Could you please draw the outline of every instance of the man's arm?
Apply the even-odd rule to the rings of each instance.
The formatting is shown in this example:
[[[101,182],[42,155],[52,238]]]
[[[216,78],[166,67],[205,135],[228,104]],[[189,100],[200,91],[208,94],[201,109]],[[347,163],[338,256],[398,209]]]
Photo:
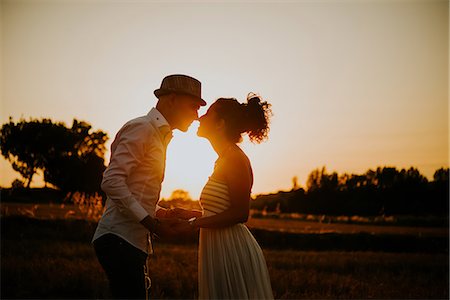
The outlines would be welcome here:
[[[151,138],[151,130],[144,124],[127,124],[119,131],[113,144],[114,147],[110,162],[104,173],[101,188],[112,201],[118,202],[119,206],[131,212],[136,221],[140,222],[149,215],[139,202],[135,198],[132,194],[127,184],[127,180],[133,169],[143,160],[144,154],[144,142]]]
[[[116,139],[113,143],[115,148],[108,167],[105,171],[101,186],[102,189],[111,200],[119,204],[119,206],[131,212],[137,222],[141,223],[145,227],[152,233],[164,236],[176,234],[173,227],[180,221],[176,220],[160,220],[156,218],[152,218],[139,202],[135,198],[132,194],[127,184],[127,180],[133,169],[143,160],[146,148],[144,142],[151,140],[152,133],[150,128],[142,124],[126,124],[117,135]]]

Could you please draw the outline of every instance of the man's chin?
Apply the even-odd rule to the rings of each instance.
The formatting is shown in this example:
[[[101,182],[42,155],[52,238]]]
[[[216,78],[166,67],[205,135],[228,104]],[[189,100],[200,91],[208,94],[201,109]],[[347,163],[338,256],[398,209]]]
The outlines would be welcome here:
[[[178,127],[178,131],[179,130],[183,132],[187,132],[191,124],[189,124],[187,125]]]

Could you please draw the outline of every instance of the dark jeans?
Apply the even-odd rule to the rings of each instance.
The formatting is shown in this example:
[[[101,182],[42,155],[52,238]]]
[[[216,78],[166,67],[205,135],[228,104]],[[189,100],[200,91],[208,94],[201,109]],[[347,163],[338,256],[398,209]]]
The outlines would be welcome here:
[[[133,246],[121,238],[113,234],[105,234],[93,242],[97,257],[105,272],[108,278],[113,299],[145,299],[145,287],[144,266],[147,258],[147,254]]]

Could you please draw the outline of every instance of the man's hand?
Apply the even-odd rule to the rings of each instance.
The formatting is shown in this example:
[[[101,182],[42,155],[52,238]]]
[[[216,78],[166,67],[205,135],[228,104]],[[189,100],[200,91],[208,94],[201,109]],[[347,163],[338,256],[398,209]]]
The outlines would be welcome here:
[[[145,226],[150,232],[159,236],[162,238],[166,237],[171,238],[169,237],[174,237],[180,235],[192,234],[199,229],[193,226],[186,220],[178,218],[152,218],[148,216],[141,221],[141,224]]]
[[[174,229],[174,225],[180,222],[180,220],[175,218],[165,219],[153,218],[149,216],[146,216],[140,223],[148,229],[151,233],[162,236],[172,236],[176,234],[176,233]]]

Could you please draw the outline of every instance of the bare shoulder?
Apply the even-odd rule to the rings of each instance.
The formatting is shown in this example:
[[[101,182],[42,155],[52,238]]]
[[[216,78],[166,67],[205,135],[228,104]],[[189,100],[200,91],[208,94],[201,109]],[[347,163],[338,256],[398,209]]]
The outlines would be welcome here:
[[[242,149],[241,150],[238,146],[232,148],[229,152],[227,156],[227,163],[235,166],[248,167],[250,166],[250,162],[249,159]]]
[[[226,158],[225,164],[226,172],[233,177],[238,176],[243,176],[247,175],[252,177],[251,164],[249,159],[245,153],[237,146],[232,148],[228,154]]]

